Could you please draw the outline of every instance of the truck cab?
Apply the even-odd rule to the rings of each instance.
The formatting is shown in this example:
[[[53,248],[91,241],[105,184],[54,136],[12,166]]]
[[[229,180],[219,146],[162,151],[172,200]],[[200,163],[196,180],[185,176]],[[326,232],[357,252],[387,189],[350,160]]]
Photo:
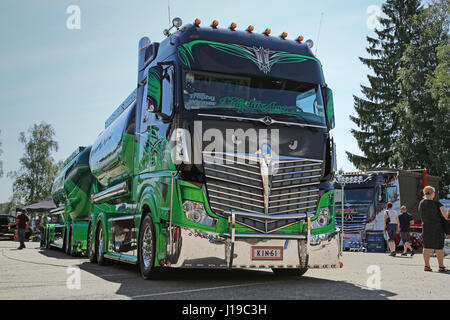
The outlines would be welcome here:
[[[409,171],[384,168],[376,168],[362,172],[353,172],[345,173],[337,177],[335,184],[337,213],[336,218],[337,224],[343,227],[345,233],[343,245],[345,249],[360,248],[367,245],[367,233],[383,233],[384,225],[384,213],[389,202],[393,204],[393,208],[399,215],[401,206],[405,205],[409,213],[413,215],[414,221],[411,227],[411,242],[414,248],[422,248],[421,235],[421,223],[416,214],[418,204],[421,198],[421,190],[428,183],[438,189],[439,177],[432,176],[425,173],[419,173],[415,170]],[[400,237],[397,236],[396,244],[402,245]],[[342,186],[344,190],[344,205],[342,205]]]
[[[196,268],[271,268],[277,273],[303,274],[309,268],[340,268],[339,233],[335,226],[334,194],[335,148],[330,132],[334,127],[334,110],[332,92],[325,82],[321,64],[304,42],[252,32],[251,28],[239,32],[236,28],[220,29],[215,25],[202,27],[197,21],[184,27],[176,26],[177,30],[160,43],[152,42],[144,36],[139,43],[137,86],[105,123],[105,129],[94,142],[89,153],[90,174],[94,177],[90,195],[92,205],[87,232],[87,251],[91,260],[104,265],[109,259],[139,264],[143,278],[153,278],[163,267]]]

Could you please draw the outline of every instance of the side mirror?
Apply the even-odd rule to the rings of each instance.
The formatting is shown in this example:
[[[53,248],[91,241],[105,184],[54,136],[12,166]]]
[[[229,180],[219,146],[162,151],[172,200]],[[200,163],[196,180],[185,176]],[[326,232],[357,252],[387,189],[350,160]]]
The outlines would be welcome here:
[[[329,129],[334,129],[335,127],[334,105],[333,98],[333,94],[331,89],[330,88],[326,88],[326,106],[327,122]]]
[[[147,94],[146,103],[148,112],[156,113],[160,113],[161,111],[162,89],[161,91],[162,83],[162,76],[163,70],[161,66],[156,66],[149,69],[147,79]]]

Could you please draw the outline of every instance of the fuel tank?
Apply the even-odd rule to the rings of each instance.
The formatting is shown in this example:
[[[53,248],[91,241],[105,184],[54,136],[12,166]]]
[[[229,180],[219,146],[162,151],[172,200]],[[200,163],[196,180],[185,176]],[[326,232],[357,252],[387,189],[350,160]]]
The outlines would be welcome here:
[[[136,109],[135,104],[125,110],[101,133],[93,144],[89,159],[89,164],[92,174],[102,186],[109,187],[126,180],[131,177],[133,169],[134,140],[135,124],[135,111]]]
[[[67,159],[63,169],[55,180],[52,189],[52,196],[54,201],[57,206],[65,206],[65,210],[63,214],[64,218],[76,220],[88,217],[91,211],[91,205],[90,197],[92,185],[94,182],[94,178],[91,173],[89,166],[89,156],[91,151],[91,147],[81,147],[76,150],[72,156]]]

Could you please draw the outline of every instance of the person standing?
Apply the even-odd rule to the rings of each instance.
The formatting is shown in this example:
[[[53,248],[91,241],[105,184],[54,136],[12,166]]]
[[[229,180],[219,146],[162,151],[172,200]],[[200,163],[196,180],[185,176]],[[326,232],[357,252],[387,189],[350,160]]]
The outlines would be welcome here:
[[[419,204],[418,209],[419,216],[422,222],[423,250],[423,254],[425,265],[424,271],[432,271],[430,264],[430,258],[432,253],[435,252],[439,265],[439,272],[446,273],[450,271],[444,266],[444,248],[445,234],[441,216],[448,220],[448,214],[445,210],[442,204],[438,201],[433,200],[435,197],[435,190],[432,186],[427,186],[423,189],[424,197]]]
[[[385,234],[387,230],[388,236],[388,241],[390,252],[390,256],[395,256],[396,254],[396,250],[395,237],[397,232],[399,232],[399,222],[398,215],[397,211],[396,211],[392,209],[393,205],[390,201],[387,205],[387,209],[384,216],[385,216],[384,232]]]
[[[404,249],[402,256],[406,256],[407,255],[407,251],[410,250],[411,252],[410,256],[414,256],[414,251],[410,243],[410,226],[414,219],[412,215],[407,212],[407,208],[404,204],[401,208],[401,213],[398,218],[399,218],[400,228],[400,234]]]
[[[46,227],[48,223],[48,214],[46,213],[44,213],[41,218],[40,223],[41,240],[40,245],[41,248],[45,247],[46,243],[46,236],[47,238],[46,231]]]
[[[30,220],[28,216],[27,216],[25,212],[21,212],[17,217],[15,223],[10,224],[10,226],[15,225],[17,229],[18,241],[19,239],[20,245],[18,249],[19,250],[25,248],[25,235],[27,231],[28,233]]]

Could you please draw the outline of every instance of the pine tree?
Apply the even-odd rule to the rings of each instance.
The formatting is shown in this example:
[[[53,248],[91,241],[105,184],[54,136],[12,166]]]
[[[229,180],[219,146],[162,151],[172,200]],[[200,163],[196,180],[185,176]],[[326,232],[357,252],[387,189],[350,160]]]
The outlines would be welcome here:
[[[421,168],[427,168],[431,174],[441,176],[441,196],[446,196],[449,191],[450,179],[450,126],[450,68],[449,27],[450,22],[449,13],[450,0],[432,1],[431,5],[411,20],[412,27],[417,31],[410,44],[408,44],[402,58],[402,66],[398,74],[398,80],[402,94],[397,107],[397,112],[400,116],[400,135],[395,144],[395,158],[401,167],[406,169]]]
[[[401,97],[398,81],[398,72],[402,65],[401,59],[406,48],[415,34],[409,20],[422,10],[420,0],[388,0],[381,8],[386,17],[379,19],[383,30],[374,30],[378,38],[366,37],[369,44],[366,50],[373,58],[366,58],[360,57],[361,61],[373,71],[374,75],[368,75],[370,86],[362,86],[362,92],[366,98],[360,98],[354,95],[354,107],[358,116],[349,116],[351,120],[358,126],[360,130],[352,129],[352,133],[365,156],[360,156],[347,152],[348,159],[359,169],[378,167],[394,167],[398,166],[398,160],[393,155],[393,143],[399,136],[399,121],[396,109]]]

